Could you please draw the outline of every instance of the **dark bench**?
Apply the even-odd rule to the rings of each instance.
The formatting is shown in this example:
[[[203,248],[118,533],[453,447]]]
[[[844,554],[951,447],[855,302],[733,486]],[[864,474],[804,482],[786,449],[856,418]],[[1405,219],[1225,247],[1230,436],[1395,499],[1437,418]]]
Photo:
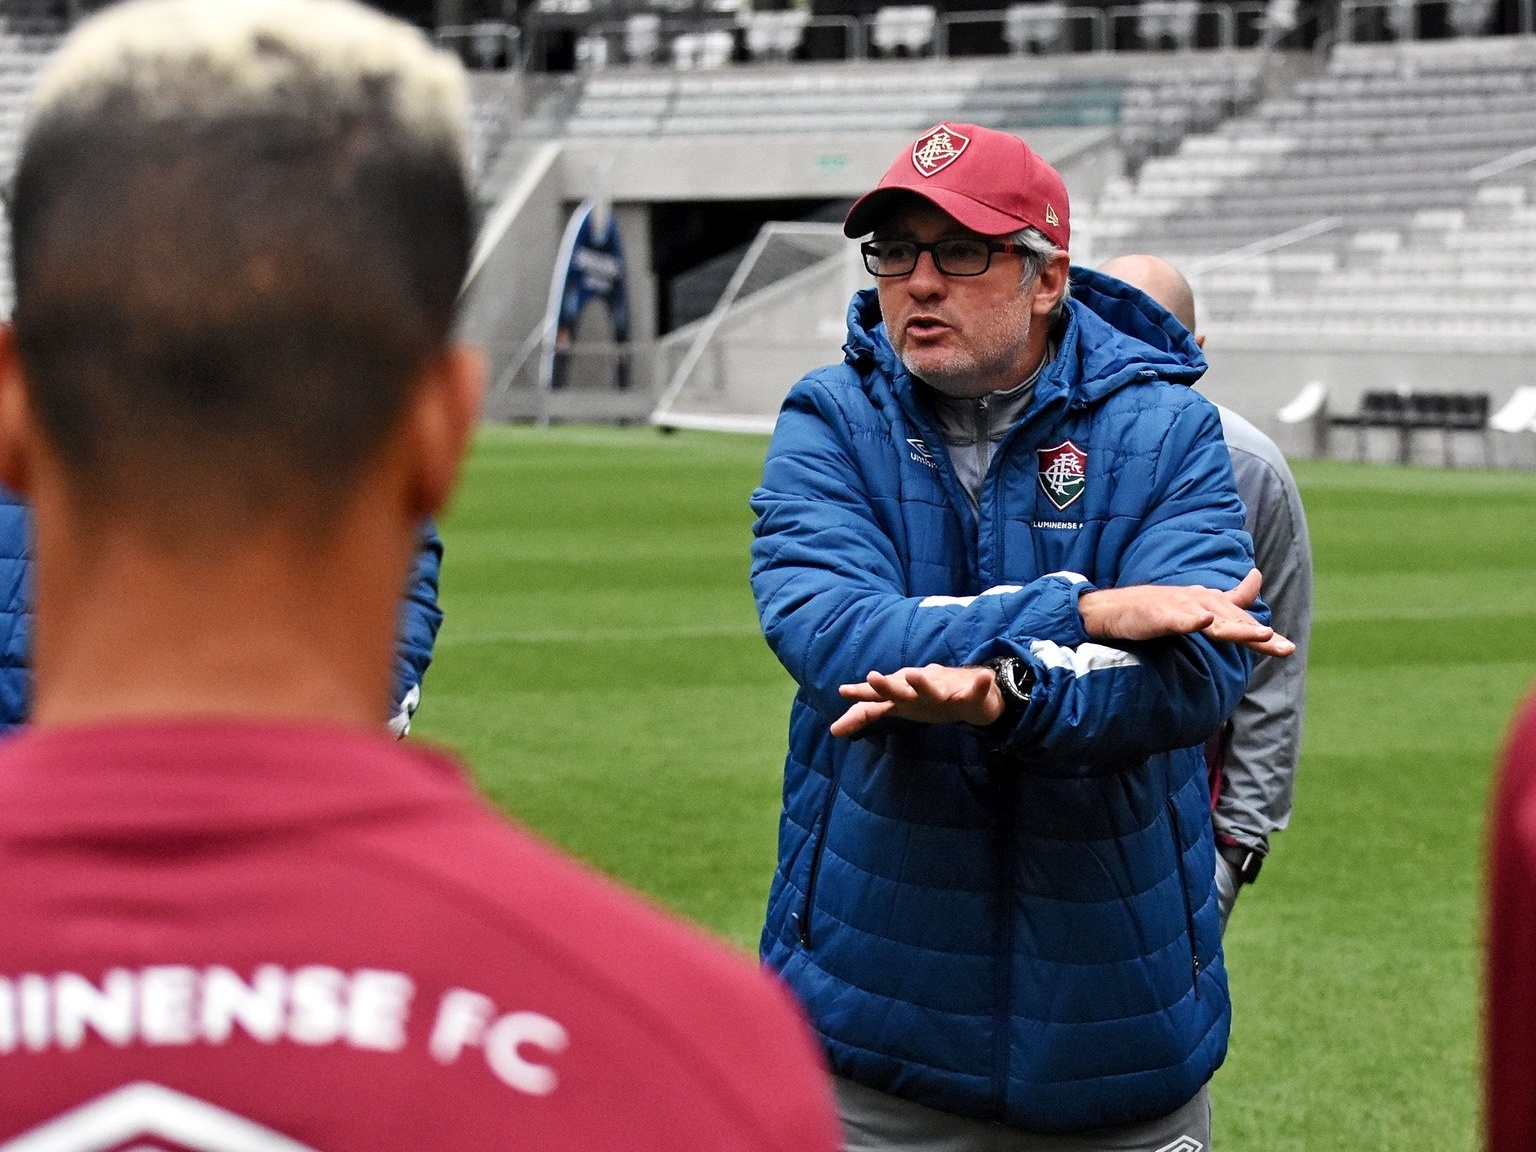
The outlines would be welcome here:
[[[1456,432],[1475,432],[1482,436],[1485,465],[1491,466],[1491,441],[1487,432],[1491,399],[1488,393],[1437,393],[1390,391],[1368,391],[1363,394],[1359,408],[1355,413],[1331,415],[1327,419],[1330,427],[1346,427],[1355,429],[1357,458],[1364,460],[1367,431],[1372,428],[1395,429],[1398,439],[1397,459],[1405,465],[1412,459],[1412,440],[1414,433],[1422,431],[1438,432],[1441,436],[1443,464],[1452,464],[1452,438]]]

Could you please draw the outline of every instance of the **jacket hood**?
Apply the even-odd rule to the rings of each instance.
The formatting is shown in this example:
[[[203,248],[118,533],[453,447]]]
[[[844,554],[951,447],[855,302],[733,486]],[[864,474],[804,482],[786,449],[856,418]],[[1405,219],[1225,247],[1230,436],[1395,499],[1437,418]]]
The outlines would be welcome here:
[[[1068,303],[1068,321],[1055,359],[1042,375],[1036,387],[1043,392],[1065,389],[1071,403],[1092,403],[1131,383],[1159,379],[1187,385],[1195,383],[1206,371],[1207,363],[1193,336],[1171,313],[1138,288],[1094,270],[1074,265],[1071,269],[1072,295]],[[856,368],[880,367],[900,393],[909,388],[910,375],[889,344],[874,287],[856,292],[848,311],[849,341],[844,345],[845,361]]]

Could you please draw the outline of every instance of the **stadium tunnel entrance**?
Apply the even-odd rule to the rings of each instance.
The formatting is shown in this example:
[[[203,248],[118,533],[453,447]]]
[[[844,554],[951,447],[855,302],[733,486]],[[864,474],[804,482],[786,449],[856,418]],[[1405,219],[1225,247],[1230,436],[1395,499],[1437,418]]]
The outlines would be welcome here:
[[[653,275],[656,281],[656,333],[660,336],[706,316],[715,306],[762,226],[771,221],[840,223],[853,201],[802,198],[734,201],[682,201],[654,203],[650,210],[650,239]]]

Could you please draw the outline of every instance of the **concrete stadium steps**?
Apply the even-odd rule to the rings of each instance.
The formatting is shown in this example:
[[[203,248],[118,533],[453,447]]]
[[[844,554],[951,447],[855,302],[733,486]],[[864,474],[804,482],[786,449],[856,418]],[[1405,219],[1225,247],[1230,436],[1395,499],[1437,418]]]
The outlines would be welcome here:
[[[1097,262],[1123,251],[1158,251],[1193,273],[1210,328],[1225,340],[1278,344],[1313,335],[1339,346],[1450,346],[1483,339],[1500,348],[1536,349],[1536,37],[1515,37],[1459,42],[1345,46],[1335,50],[1325,72],[1304,79],[1211,132],[1187,137],[1175,155],[1148,160],[1135,180],[1111,181],[1097,204],[1079,216]],[[1267,241],[1333,218],[1337,226],[1275,251],[1263,251]]]
[[[62,22],[50,15],[48,5],[20,0],[8,0],[7,5],[0,8],[0,182],[8,184],[13,173],[29,94],[48,55],[57,47],[63,33]],[[0,273],[0,317],[10,316],[13,298],[10,274],[10,230],[4,212],[0,211]]]
[[[475,173],[481,183],[496,169],[503,155],[517,134],[521,119],[521,94],[517,75],[510,73],[494,72],[473,72],[469,74],[471,100],[470,143]]]
[[[1254,99],[1260,79],[1260,63],[1239,53],[1216,54],[1197,60],[1184,55],[1178,68],[1165,67],[1152,56],[1140,60],[1100,59],[947,61],[941,65],[909,62],[749,67],[695,73],[630,69],[594,73],[586,79],[565,131],[572,136],[778,132],[833,132],[886,129],[918,131],[943,118],[1008,127],[1124,124],[1131,133],[1176,138],[1193,127],[1209,125]]]

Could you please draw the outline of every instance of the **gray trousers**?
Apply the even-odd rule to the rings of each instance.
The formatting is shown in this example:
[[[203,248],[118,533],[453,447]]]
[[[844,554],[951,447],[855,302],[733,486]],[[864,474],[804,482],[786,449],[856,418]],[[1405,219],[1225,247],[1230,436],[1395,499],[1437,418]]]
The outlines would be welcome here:
[[[834,1085],[848,1152],[1209,1152],[1211,1115],[1208,1085],[1179,1110],[1167,1116],[1134,1124],[1065,1135],[1036,1134],[998,1124],[947,1114],[834,1076]]]

